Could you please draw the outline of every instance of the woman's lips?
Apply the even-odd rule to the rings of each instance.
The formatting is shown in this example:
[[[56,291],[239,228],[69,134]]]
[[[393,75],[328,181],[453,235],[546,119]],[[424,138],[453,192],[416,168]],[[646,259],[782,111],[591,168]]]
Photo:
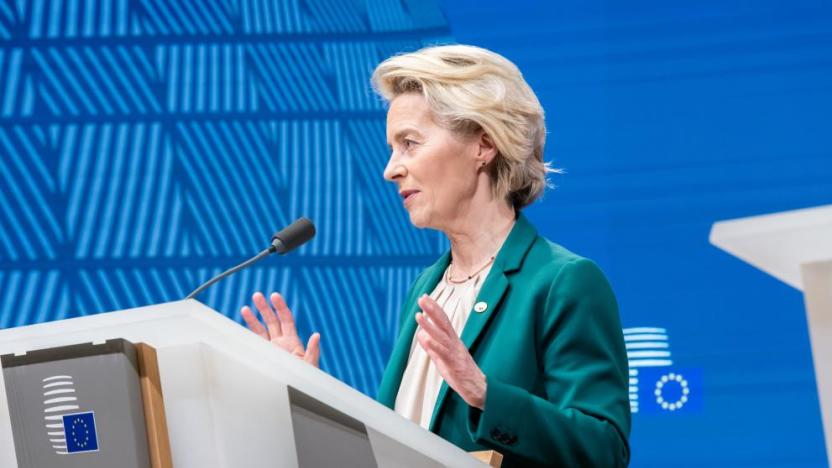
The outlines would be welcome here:
[[[403,191],[399,194],[403,197],[403,203],[406,205],[417,195],[419,194],[419,191],[413,190],[406,190],[408,191]]]

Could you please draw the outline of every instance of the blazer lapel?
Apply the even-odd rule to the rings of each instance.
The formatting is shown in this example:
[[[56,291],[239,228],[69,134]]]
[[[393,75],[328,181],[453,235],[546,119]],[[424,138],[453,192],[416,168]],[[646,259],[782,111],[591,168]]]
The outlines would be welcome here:
[[[507,275],[519,269],[527,253],[537,236],[537,232],[524,216],[520,214],[512,230],[501,248],[487,277],[476,299],[475,304],[482,302],[486,305],[486,309],[482,312],[471,311],[461,334],[461,339],[470,352],[492,318],[499,312],[502,300],[509,288],[509,281]],[[429,428],[434,431],[438,416],[447,397],[449,387],[444,380],[437,398]]]
[[[450,261],[450,252],[446,252],[435,264],[426,269],[420,283],[415,285],[415,294],[408,298],[410,302],[405,304],[406,310],[404,314],[400,332],[393,349],[379,388],[377,401],[392,409],[395,407],[395,401],[401,384],[401,380],[408,361],[414,333],[417,327],[415,315],[418,310],[418,298],[433,291],[441,278]]]

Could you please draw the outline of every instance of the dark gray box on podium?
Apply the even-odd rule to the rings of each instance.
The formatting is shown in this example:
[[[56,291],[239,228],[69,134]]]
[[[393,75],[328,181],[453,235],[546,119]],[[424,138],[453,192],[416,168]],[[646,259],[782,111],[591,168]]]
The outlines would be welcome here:
[[[83,344],[33,351],[20,355],[7,354],[0,357],[2,365],[19,468],[134,468],[146,468],[150,466],[136,351],[131,343],[121,338],[100,344]]]

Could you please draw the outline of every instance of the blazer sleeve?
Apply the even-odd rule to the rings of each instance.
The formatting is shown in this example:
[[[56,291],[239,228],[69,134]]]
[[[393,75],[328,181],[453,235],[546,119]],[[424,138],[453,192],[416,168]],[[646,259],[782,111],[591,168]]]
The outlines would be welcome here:
[[[468,430],[475,443],[494,446],[500,452],[513,455],[532,463],[549,465],[614,467],[628,465],[630,456],[628,441],[630,427],[630,412],[628,396],[628,366],[617,304],[613,292],[600,269],[590,260],[579,258],[563,266],[551,285],[537,325],[536,347],[544,378],[545,398],[530,393],[524,389],[488,378],[484,410],[469,407]]]

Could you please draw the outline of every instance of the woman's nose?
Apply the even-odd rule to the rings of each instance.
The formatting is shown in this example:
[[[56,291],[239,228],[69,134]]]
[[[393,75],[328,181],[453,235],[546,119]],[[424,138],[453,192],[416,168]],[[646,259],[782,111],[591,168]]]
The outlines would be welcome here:
[[[390,181],[394,181],[398,178],[403,177],[407,171],[403,164],[395,157],[391,157],[387,165],[384,170],[383,175],[386,180]]]

